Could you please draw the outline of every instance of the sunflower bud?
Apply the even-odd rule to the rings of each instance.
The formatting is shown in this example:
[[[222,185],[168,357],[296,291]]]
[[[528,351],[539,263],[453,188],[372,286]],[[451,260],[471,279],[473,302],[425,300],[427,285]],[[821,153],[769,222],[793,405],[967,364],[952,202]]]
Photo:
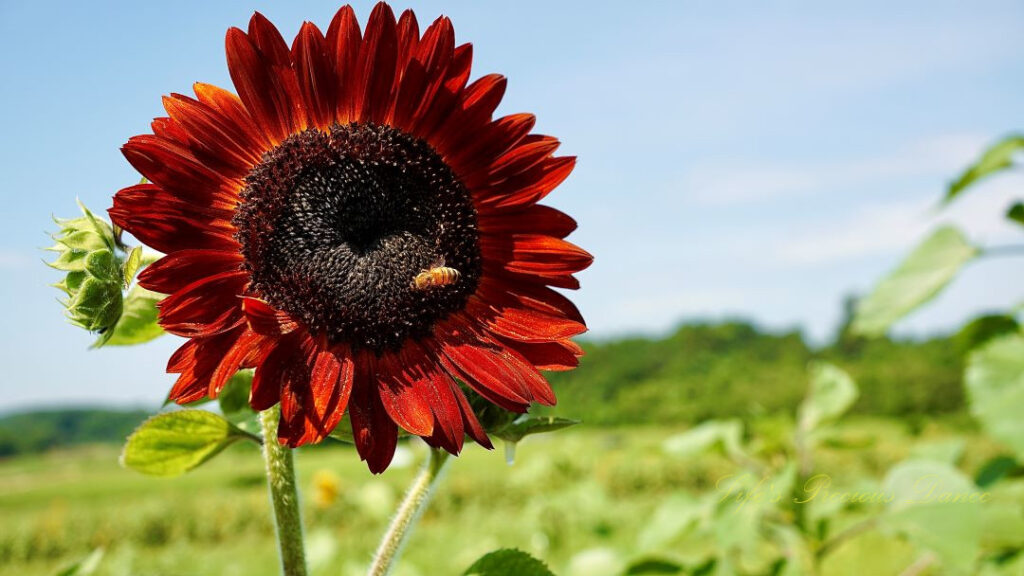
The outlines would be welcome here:
[[[73,219],[54,219],[61,231],[51,236],[57,244],[47,249],[58,253],[56,260],[47,264],[53,268],[66,272],[66,276],[54,286],[66,294],[66,298],[60,300],[66,309],[66,316],[74,324],[90,331],[107,334],[120,318],[123,310],[123,295],[124,275],[122,260],[118,255],[118,244],[112,225],[93,215],[83,204],[78,204],[84,216]]]

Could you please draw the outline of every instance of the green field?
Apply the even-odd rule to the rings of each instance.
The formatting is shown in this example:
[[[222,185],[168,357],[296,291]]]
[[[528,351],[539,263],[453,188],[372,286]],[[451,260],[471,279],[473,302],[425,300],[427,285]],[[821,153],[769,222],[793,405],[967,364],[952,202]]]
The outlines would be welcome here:
[[[406,549],[398,575],[459,574],[481,554],[500,547],[519,547],[546,561],[559,575],[586,576],[609,573],[644,555],[651,541],[658,508],[669,499],[715,492],[717,482],[739,470],[727,457],[710,451],[694,458],[666,455],[663,440],[682,430],[664,427],[605,429],[583,426],[573,430],[528,439],[518,447],[515,465],[508,467],[501,452],[471,447],[451,465],[441,487]],[[204,466],[178,479],[155,479],[118,467],[115,447],[82,447],[0,461],[0,576],[52,575],[99,547],[105,550],[96,575],[274,575],[278,569],[261,460],[255,446],[238,444]],[[361,574],[398,498],[427,452],[419,443],[408,444],[385,475],[372,477],[350,447],[332,443],[330,447],[300,450],[297,454],[311,566],[315,575]],[[855,419],[835,429],[818,452],[814,470],[830,474],[836,486],[857,489],[876,484],[893,464],[912,456],[954,461],[970,477],[999,449],[957,420],[910,428],[895,420]],[[837,547],[821,566],[825,574],[898,574],[920,555],[903,539],[869,530]],[[766,417],[756,423],[750,447],[769,463],[783,456],[791,423]],[[659,554],[678,557],[700,556],[701,540],[687,535],[662,543]],[[857,505],[841,511],[827,533],[874,513],[871,506]],[[1024,489],[1006,480],[1001,502],[1015,505],[1017,516],[1024,505]],[[935,568],[922,574],[948,574]],[[866,548],[884,553],[863,554]],[[746,508],[735,505],[737,516]]]

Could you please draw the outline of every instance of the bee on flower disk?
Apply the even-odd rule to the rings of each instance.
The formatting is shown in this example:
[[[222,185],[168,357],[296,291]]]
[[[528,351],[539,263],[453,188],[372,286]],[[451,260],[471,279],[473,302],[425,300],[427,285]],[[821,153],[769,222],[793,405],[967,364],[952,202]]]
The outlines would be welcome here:
[[[422,271],[414,278],[413,287],[418,290],[424,290],[433,287],[438,287],[451,285],[456,283],[461,279],[461,274],[457,269],[445,266],[444,258],[442,258],[428,269]]]

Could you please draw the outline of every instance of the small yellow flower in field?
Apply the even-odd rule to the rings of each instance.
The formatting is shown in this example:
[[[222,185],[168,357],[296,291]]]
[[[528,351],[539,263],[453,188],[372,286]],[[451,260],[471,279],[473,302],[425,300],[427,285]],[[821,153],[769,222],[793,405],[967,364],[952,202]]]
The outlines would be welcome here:
[[[341,484],[341,478],[334,472],[330,470],[322,469],[314,473],[312,480],[313,484],[313,491],[312,500],[315,506],[319,509],[326,509],[333,505],[337,500],[340,492]]]

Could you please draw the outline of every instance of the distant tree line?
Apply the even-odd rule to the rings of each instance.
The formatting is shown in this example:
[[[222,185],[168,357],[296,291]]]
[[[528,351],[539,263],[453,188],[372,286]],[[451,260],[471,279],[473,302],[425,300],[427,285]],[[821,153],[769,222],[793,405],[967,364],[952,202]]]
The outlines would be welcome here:
[[[62,446],[101,443],[120,443],[151,414],[144,410],[131,410],[76,408],[50,409],[18,413],[0,417],[0,458],[17,454],[42,452]]]
[[[752,417],[775,413],[790,413],[807,392],[806,364],[813,358],[828,360],[840,366],[854,376],[861,393],[853,412],[907,418],[961,411],[965,407],[962,387],[963,349],[960,335],[901,341],[887,338],[863,339],[841,334],[833,344],[816,350],[808,345],[799,331],[766,332],[745,321],[685,324],[663,339],[630,338],[582,343],[586,353],[578,370],[550,375],[559,400],[559,407],[547,410],[579,418],[589,423],[614,425],[695,423],[709,418]]]

